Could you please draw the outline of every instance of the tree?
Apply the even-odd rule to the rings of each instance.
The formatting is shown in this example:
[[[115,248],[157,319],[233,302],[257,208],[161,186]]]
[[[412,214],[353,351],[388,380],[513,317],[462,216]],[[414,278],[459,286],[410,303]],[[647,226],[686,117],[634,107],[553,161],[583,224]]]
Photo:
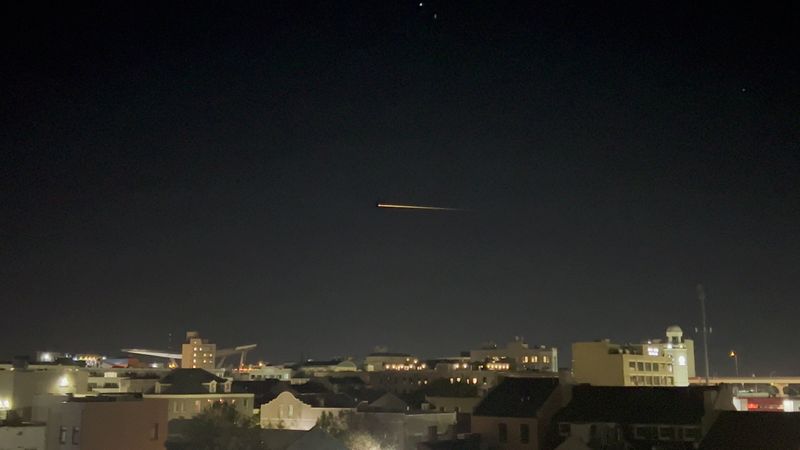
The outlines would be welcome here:
[[[253,419],[242,415],[232,406],[225,403],[214,403],[213,406],[181,424],[181,439],[174,439],[166,443],[167,450],[260,450],[265,448],[261,441],[260,431]]]

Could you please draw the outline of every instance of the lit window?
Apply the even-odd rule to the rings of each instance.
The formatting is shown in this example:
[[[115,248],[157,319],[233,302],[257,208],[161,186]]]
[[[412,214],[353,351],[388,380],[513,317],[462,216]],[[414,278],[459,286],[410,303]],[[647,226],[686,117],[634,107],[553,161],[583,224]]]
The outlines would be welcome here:
[[[678,364],[681,366],[686,366],[686,357],[683,355],[679,355],[678,360]]]
[[[531,360],[534,363],[538,363],[538,355],[534,355]]]
[[[528,363],[529,361],[529,360],[528,356],[524,356],[523,359],[523,363]]]
[[[542,362],[544,363],[548,363],[549,361],[548,357],[547,356],[543,356],[542,358]]]
[[[67,431],[66,427],[60,427],[59,430],[59,443],[62,444],[66,444],[66,439]]]

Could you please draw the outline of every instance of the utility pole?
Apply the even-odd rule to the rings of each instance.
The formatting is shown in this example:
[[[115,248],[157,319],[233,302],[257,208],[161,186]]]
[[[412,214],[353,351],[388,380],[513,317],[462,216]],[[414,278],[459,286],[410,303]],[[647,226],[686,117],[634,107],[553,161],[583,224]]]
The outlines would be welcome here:
[[[697,294],[700,301],[701,310],[702,326],[705,370],[705,382],[707,386],[709,383],[709,376],[710,370],[708,352],[708,337],[709,331],[706,320],[706,312],[705,303],[706,297],[704,288],[702,284],[698,284],[696,288]]]

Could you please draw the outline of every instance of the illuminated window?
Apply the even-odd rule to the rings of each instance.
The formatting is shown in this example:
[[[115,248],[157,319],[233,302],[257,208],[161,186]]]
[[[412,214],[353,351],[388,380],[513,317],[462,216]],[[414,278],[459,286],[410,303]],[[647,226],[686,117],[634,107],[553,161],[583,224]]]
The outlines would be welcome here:
[[[534,363],[538,363],[538,355],[534,355],[531,360]]]
[[[542,362],[544,363],[548,363],[549,361],[549,360],[548,356],[543,356],[542,358]]]
[[[680,355],[678,358],[678,364],[681,366],[686,366],[686,358],[684,355]]]
[[[66,444],[66,439],[67,431],[66,427],[60,427],[59,430],[59,443],[62,444]]]
[[[524,356],[523,359],[523,363],[528,363],[529,361],[529,360],[528,356]]]

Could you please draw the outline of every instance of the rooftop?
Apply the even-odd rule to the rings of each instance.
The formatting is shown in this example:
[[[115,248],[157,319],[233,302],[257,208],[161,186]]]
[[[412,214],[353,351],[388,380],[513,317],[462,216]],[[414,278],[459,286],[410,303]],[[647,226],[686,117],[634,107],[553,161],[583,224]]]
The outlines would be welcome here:
[[[508,377],[487,394],[485,398],[476,406],[473,415],[478,416],[511,417],[535,417],[541,407],[559,385],[559,380],[555,378],[522,378]]]

